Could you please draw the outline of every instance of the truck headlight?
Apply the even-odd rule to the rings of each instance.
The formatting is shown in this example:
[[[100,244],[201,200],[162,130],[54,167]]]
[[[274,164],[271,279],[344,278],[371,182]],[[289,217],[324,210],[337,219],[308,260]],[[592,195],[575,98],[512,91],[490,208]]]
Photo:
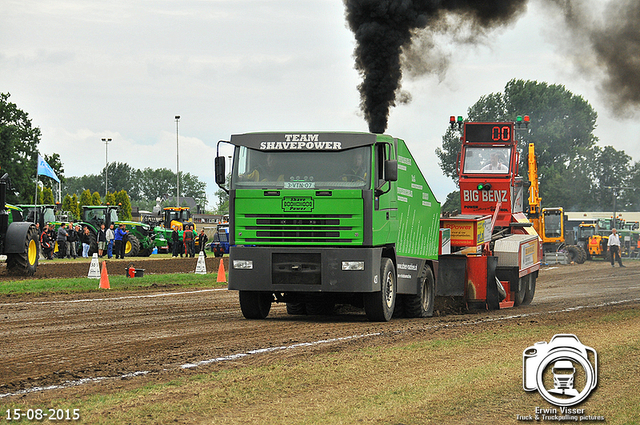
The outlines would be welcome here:
[[[251,260],[233,260],[233,268],[236,269],[249,270],[253,269],[253,261]]]
[[[365,269],[365,262],[363,261],[342,261],[342,270],[345,271],[361,271]]]

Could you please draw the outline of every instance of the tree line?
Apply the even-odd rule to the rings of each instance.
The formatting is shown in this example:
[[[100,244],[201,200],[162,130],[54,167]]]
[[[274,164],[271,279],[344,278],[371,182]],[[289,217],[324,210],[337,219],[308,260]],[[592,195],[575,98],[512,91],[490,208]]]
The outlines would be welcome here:
[[[503,93],[494,93],[483,96],[468,109],[466,120],[476,122],[492,122],[515,121],[517,116],[530,115],[529,129],[517,132],[518,148],[520,160],[519,169],[521,176],[528,176],[528,144],[533,141],[537,158],[540,193],[543,207],[562,207],[567,211],[613,211],[615,195],[617,211],[640,211],[640,162],[632,162],[632,157],[610,145],[601,146],[598,139],[593,133],[596,126],[597,113],[585,99],[570,92],[563,85],[550,85],[543,82],[519,80],[514,79],[507,83]],[[442,146],[436,149],[440,167],[445,175],[457,182],[457,161],[461,146],[460,135],[457,129],[448,128],[442,138]],[[459,191],[449,194],[443,205],[443,211],[452,212],[460,208]]]
[[[31,204],[35,202],[38,148],[41,137],[41,130],[32,124],[29,115],[9,100],[10,93],[0,93],[0,176],[7,173],[11,180],[11,186],[7,194],[7,202],[13,204]],[[138,170],[125,163],[114,162],[107,165],[107,192],[116,195],[124,191],[127,195],[127,200],[144,209],[151,209],[156,203],[156,198],[165,199],[176,194],[177,177],[176,173],[166,168]],[[64,166],[59,154],[55,153],[51,155],[41,154],[60,180],[63,197],[83,202],[87,190],[95,205],[95,196],[101,194],[105,195],[105,167],[99,174],[76,177],[65,175]],[[190,173],[180,172],[180,197],[194,197],[198,204],[205,208],[207,203],[206,194],[206,184]],[[59,184],[50,178],[45,177],[38,179],[43,187],[38,189],[38,203],[52,203]],[[110,199],[108,195],[101,200],[106,204]],[[93,205],[91,202],[80,205]]]

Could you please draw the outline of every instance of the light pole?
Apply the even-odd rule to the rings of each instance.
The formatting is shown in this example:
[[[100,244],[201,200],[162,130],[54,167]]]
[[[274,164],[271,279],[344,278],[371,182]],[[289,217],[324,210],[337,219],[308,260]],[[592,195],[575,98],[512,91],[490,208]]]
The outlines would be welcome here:
[[[179,182],[180,182],[179,175],[179,146],[178,129],[178,125],[180,117],[181,116],[177,115],[175,116],[176,126],[176,134],[177,156],[177,182],[176,195],[177,207],[180,207]]]
[[[110,138],[102,138],[102,140],[105,144],[105,203],[106,201],[107,194],[108,188],[108,143],[112,141],[112,139]]]

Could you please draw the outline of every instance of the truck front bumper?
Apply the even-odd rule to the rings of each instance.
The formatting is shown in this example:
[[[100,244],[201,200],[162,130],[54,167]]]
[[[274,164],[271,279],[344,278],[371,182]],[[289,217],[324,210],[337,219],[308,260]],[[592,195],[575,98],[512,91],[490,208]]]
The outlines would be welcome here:
[[[334,293],[375,292],[380,290],[380,261],[382,248],[304,247],[249,247],[239,246],[230,248],[229,275],[229,290],[272,292],[320,292]]]

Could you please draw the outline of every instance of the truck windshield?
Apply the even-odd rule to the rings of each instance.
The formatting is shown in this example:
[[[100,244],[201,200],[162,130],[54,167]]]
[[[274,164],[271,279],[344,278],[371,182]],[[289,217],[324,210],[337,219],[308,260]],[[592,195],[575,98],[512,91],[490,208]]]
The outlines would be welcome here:
[[[508,165],[511,152],[511,148],[507,147],[495,147],[468,147],[465,149],[463,173],[491,173],[506,174],[509,172]]]
[[[239,189],[257,188],[312,189],[364,189],[370,187],[371,169],[371,147],[366,146],[340,151],[260,151],[240,146],[236,151],[232,180],[232,188]]]

